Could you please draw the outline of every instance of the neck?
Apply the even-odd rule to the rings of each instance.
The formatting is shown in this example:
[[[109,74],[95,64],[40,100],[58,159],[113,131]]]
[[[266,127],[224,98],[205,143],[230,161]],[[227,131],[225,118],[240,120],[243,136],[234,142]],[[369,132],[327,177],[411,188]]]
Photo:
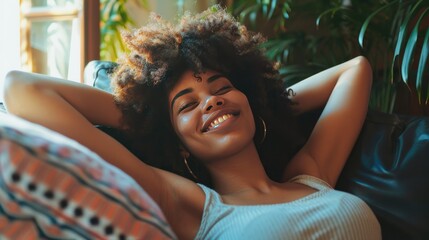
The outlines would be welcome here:
[[[213,161],[207,166],[211,174],[216,191],[222,195],[229,195],[238,194],[251,191],[264,192],[268,191],[273,182],[268,177],[260,160],[259,155],[254,144],[252,143],[241,152],[233,156],[215,161]]]

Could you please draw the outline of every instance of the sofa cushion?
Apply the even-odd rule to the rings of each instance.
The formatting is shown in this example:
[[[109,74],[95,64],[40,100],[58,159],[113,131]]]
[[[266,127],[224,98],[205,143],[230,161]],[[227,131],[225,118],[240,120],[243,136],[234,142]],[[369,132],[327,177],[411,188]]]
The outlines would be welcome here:
[[[406,116],[376,112],[369,112],[361,133],[338,181],[337,188],[351,193],[358,196],[369,204],[379,220],[382,227],[383,239],[427,239],[429,235],[429,173],[429,117]]]
[[[43,238],[68,239],[172,239],[176,238],[160,209],[156,204],[134,180],[119,169],[101,159],[98,155],[76,142],[62,135],[40,126],[6,114],[0,114],[0,239],[39,239]]]

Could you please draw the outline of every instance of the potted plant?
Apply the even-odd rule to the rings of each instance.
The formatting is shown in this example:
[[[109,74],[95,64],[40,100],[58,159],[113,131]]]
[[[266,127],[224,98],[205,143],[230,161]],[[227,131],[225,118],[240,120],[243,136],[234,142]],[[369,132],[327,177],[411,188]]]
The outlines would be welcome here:
[[[252,1],[235,1],[230,7],[237,17],[250,28],[257,30],[266,28],[267,24],[274,27],[272,31],[266,32],[269,39],[265,45],[268,56],[280,62],[282,66],[280,70],[286,80],[298,81],[304,77],[326,67],[336,64],[357,55],[363,55],[368,58],[374,69],[374,85],[369,107],[385,112],[404,111],[410,107],[404,106],[404,102],[408,103],[416,94],[415,101],[419,112],[414,111],[413,114],[419,114],[428,115],[429,87],[428,65],[429,45],[429,0],[395,0],[385,1],[341,0],[302,1],[284,0],[254,0]],[[405,91],[405,100],[397,97],[404,97]]]

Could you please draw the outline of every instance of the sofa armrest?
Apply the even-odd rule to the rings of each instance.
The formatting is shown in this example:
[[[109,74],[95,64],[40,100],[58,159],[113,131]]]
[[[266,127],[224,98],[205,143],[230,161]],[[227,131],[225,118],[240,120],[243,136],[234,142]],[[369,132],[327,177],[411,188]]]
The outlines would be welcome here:
[[[110,84],[110,80],[109,76],[117,65],[116,63],[108,61],[93,60],[86,65],[84,71],[84,83],[109,92],[113,92],[112,91]]]

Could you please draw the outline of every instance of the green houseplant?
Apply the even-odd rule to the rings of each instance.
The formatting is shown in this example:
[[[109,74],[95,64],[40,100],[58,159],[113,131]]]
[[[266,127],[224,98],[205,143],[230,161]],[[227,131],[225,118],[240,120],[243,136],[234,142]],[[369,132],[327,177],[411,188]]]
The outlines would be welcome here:
[[[304,77],[329,66],[336,64],[357,55],[364,55],[369,59],[374,69],[374,85],[370,104],[371,108],[387,112],[393,112],[398,102],[397,89],[406,86],[408,94],[416,94],[422,107],[429,101],[429,78],[428,74],[429,36],[428,28],[429,0],[381,0],[377,1],[361,0],[325,0],[315,1],[303,0],[299,1],[287,0],[254,0],[252,1],[234,1],[231,8],[238,18],[250,28],[256,30],[265,29],[267,25],[273,26],[269,32],[265,32],[268,37],[266,45],[267,55],[282,64],[280,70],[287,83],[297,81]]]
[[[128,29],[134,25],[134,21],[129,15],[126,8],[127,0],[100,0],[100,30],[101,34],[100,57],[101,60],[114,61],[120,56],[120,54],[126,51],[126,48],[123,43],[121,37],[121,30]],[[133,1],[143,9],[149,9],[148,2],[147,0],[130,0]]]
[[[267,49],[266,53],[268,57],[280,63],[280,72],[286,84],[291,84],[300,80],[326,67],[326,64],[320,64],[321,61],[313,59],[323,55],[315,54],[318,50],[317,46],[320,39],[314,35],[299,29],[293,29],[293,23],[296,18],[295,12],[308,12],[308,9],[301,8],[291,0],[281,0],[277,1],[263,0],[255,0],[251,1],[241,0],[235,0],[229,8],[234,15],[251,30],[262,32],[267,38],[267,42],[262,46]]]
[[[350,6],[336,6],[325,11],[325,14],[342,14],[359,23],[357,30],[353,33],[364,53],[370,60],[376,71],[376,77],[378,81],[373,96],[372,101],[373,105],[382,110],[388,112],[392,112],[398,99],[396,95],[399,86],[404,82],[413,95],[414,92],[420,105],[427,105],[429,102],[429,77],[428,73],[429,39],[429,1],[425,0],[391,0],[389,1],[375,1],[371,6],[361,1],[351,1]]]

